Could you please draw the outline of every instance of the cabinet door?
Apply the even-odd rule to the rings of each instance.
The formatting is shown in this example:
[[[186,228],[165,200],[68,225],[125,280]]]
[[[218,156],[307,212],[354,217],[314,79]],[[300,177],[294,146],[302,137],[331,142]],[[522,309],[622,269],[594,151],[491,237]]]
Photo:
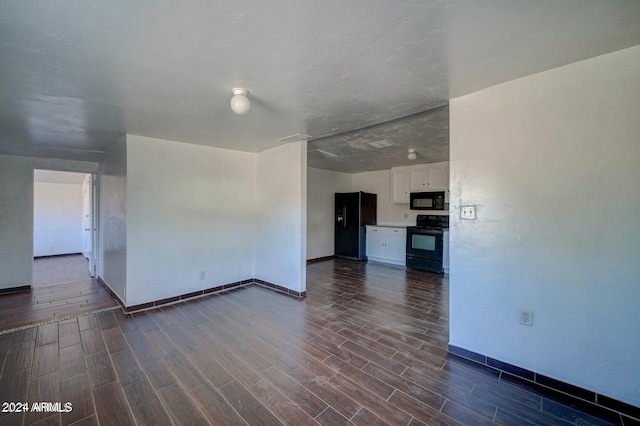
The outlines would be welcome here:
[[[367,257],[378,258],[383,258],[385,254],[384,249],[384,241],[385,237],[381,229],[375,228],[367,228],[366,244],[367,252]]]
[[[427,187],[429,191],[446,190],[446,165],[435,165],[433,166],[427,166]]]
[[[426,184],[427,184],[426,169],[418,169],[410,171],[410,191],[425,191],[427,187]]]
[[[448,162],[445,168],[445,203],[450,203],[450,194],[449,175],[449,169]]]
[[[406,235],[397,235],[386,234],[386,258],[395,263],[404,264],[406,259]]]
[[[409,203],[410,199],[409,194],[409,173],[406,171],[393,171],[391,177],[392,175],[392,203]]]

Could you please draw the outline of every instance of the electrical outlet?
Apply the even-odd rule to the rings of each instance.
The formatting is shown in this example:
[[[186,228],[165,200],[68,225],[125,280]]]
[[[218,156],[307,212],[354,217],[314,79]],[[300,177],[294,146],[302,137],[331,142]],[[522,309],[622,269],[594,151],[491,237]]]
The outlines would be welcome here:
[[[523,310],[519,311],[519,323],[523,325],[530,326],[534,325],[533,324],[533,311],[532,311]]]
[[[473,220],[476,219],[476,206],[472,205],[467,205],[465,206],[461,206],[461,219]]]
[[[206,277],[206,272],[205,270],[201,270],[199,273],[199,278],[200,280],[204,280]]]

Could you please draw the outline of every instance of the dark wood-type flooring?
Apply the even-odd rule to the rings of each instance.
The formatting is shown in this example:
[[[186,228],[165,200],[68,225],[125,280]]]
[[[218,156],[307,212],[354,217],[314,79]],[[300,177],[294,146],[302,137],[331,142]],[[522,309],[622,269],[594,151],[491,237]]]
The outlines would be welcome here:
[[[18,292],[0,295],[0,331],[54,320],[108,308],[113,308],[120,306],[97,280],[91,278],[88,269],[88,261],[81,255],[72,255],[41,258],[34,259],[34,281],[31,289]]]
[[[33,280],[32,287],[38,287],[49,286],[71,282],[84,281],[92,280],[92,278],[89,272],[88,261],[82,254],[67,255],[35,258],[33,266]]]
[[[298,300],[255,285],[131,316],[113,309],[0,335],[0,402],[72,402],[73,410],[66,413],[0,413],[0,424],[155,425],[181,424],[248,425],[347,425],[480,425],[496,423],[507,425],[600,425],[609,423],[575,409],[554,398],[515,380],[506,381],[494,370],[479,367],[448,354],[448,285],[446,277],[390,266],[338,260],[331,260],[308,265],[307,299]]]

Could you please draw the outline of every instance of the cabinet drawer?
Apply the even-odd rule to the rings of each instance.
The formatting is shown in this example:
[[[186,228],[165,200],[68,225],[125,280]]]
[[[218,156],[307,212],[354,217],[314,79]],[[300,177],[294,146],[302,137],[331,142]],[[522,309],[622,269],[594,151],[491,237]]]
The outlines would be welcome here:
[[[367,226],[367,232],[374,234],[383,234],[384,232],[384,228],[382,227],[371,226]]]
[[[389,235],[402,236],[406,236],[406,228],[385,228],[384,230],[385,234]]]

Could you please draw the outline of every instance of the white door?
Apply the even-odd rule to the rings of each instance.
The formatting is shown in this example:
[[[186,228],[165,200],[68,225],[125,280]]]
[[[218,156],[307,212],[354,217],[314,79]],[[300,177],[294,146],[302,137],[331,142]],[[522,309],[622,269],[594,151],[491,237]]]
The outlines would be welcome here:
[[[439,165],[433,166],[428,166],[427,171],[427,184],[428,190],[432,191],[437,190],[446,190],[446,165]]]
[[[386,254],[387,258],[395,263],[404,264],[406,259],[406,234],[395,236],[397,235],[386,234]]]
[[[367,257],[380,258],[384,257],[384,239],[383,230],[380,228],[375,228],[367,227],[366,243]]]
[[[392,183],[392,203],[410,203],[409,188],[409,173],[405,171],[395,171],[391,173]]]
[[[90,240],[90,207],[91,203],[90,192],[90,185],[91,177],[90,175],[86,175],[83,182],[83,208],[82,212],[83,218],[83,254],[88,260],[91,249]]]
[[[410,191],[425,191],[427,188],[426,182],[427,180],[426,173],[426,169],[420,168],[422,169],[410,170]]]
[[[87,175],[83,183],[83,239],[84,247],[83,254],[89,261],[89,272],[93,278],[95,275],[95,254],[94,245],[95,241],[94,234],[95,230],[94,215],[94,179],[93,175]]]

